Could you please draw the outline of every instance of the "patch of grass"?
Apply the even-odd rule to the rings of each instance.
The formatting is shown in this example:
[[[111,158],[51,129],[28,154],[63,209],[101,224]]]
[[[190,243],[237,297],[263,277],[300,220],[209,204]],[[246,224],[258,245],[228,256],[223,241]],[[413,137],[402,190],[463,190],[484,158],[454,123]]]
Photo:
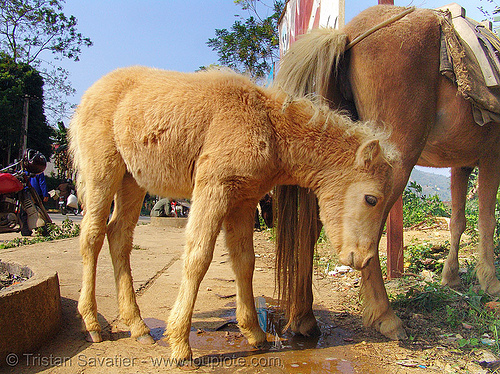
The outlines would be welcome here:
[[[405,267],[407,271],[416,274],[420,273],[423,269],[429,270],[437,274],[441,274],[444,263],[444,255],[449,247],[449,242],[447,242],[443,245],[437,246],[427,242],[408,245],[405,249],[404,253],[405,263]]]
[[[439,332],[442,336],[458,336],[455,343],[457,349],[465,351],[482,346],[500,354],[500,345],[498,339],[500,327],[500,321],[493,311],[484,305],[493,299],[477,286],[472,263],[467,263],[467,272],[461,274],[463,286],[457,291],[436,282],[416,282],[404,291],[390,296],[393,307],[409,319],[408,324],[412,325],[417,337],[429,341],[431,333],[429,327]],[[420,325],[411,318],[415,315],[422,315],[425,322]],[[495,342],[493,346],[486,343],[491,341]],[[435,332],[434,339],[439,339]]]
[[[80,231],[80,226],[67,218],[62,222],[61,226],[54,224],[48,224],[45,228],[41,227],[36,229],[33,237],[16,238],[12,240],[0,244],[0,249],[5,249],[28,245],[55,240],[75,237],[79,235]]]
[[[450,213],[448,208],[444,204],[437,195],[429,197],[423,194],[423,190],[421,186],[415,182],[410,182],[410,183],[403,193],[403,219],[405,227],[410,227],[423,222],[429,224],[435,221],[434,217],[449,217]]]

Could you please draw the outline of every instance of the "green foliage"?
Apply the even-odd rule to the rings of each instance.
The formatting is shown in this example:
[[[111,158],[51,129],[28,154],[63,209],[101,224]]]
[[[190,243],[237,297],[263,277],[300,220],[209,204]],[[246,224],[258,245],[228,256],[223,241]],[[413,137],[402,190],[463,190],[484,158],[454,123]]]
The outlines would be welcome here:
[[[60,239],[69,238],[78,236],[80,232],[80,226],[67,218],[62,222],[61,226],[57,226],[56,224],[50,224],[46,226],[46,233],[43,232],[45,228],[38,228],[35,233],[34,237],[30,237],[16,238],[10,241],[5,242],[0,244],[0,249],[4,249],[11,248],[43,242],[55,240]]]
[[[53,131],[47,124],[44,113],[43,86],[44,82],[39,72],[27,64],[23,63],[16,63],[12,58],[0,53],[0,113],[3,113],[0,117],[0,163],[6,167],[14,158],[18,158],[20,153],[23,118],[23,109],[25,97],[29,97],[28,133],[27,146],[38,150],[48,158],[51,156],[52,151],[50,137]]]
[[[234,2],[241,6],[245,10],[251,10],[256,16],[250,16],[248,19],[235,21],[230,30],[224,29],[216,29],[215,33],[217,37],[209,39],[207,43],[219,55],[219,62],[223,65],[228,66],[235,70],[248,73],[255,78],[264,78],[269,72],[274,62],[279,59],[278,52],[279,45],[278,26],[278,21],[284,6],[284,1],[273,1],[273,14],[266,18],[261,19],[257,12],[256,1],[246,0],[238,0]]]
[[[468,271],[461,274],[462,288],[466,291],[460,292],[434,282],[419,282],[412,285],[404,292],[391,296],[394,307],[410,314],[415,313],[422,314],[431,326],[441,326],[438,330],[441,335],[455,337],[460,331],[460,338],[455,340],[457,347],[462,350],[466,350],[486,344],[491,344],[481,340],[485,333],[492,337],[496,343],[496,347],[489,347],[498,352],[500,348],[498,340],[498,331],[500,327],[500,322],[494,312],[484,305],[493,299],[478,287],[474,272],[475,264],[467,263]],[[425,341],[429,336],[422,336]],[[446,335],[445,331],[452,331]],[[428,333],[425,329],[424,335]]]
[[[415,182],[410,182],[410,183],[403,193],[403,221],[405,227],[410,227],[423,222],[429,223],[433,222],[434,217],[449,217],[450,213],[442,201],[436,195],[434,196],[428,197],[422,193],[422,187]]]
[[[479,212],[478,199],[477,198],[470,200],[466,203],[465,214],[467,223],[465,233],[470,236],[472,243],[477,244],[479,238],[478,235],[478,226]]]
[[[56,129],[54,129],[53,143],[54,147],[54,154],[53,161],[58,173],[57,177],[60,179],[72,178],[73,172],[72,166],[69,154],[68,130],[62,121],[59,121]]]
[[[66,115],[71,106],[65,99],[67,95],[72,95],[74,91],[68,79],[70,73],[45,57],[42,62],[41,57],[46,52],[51,53],[56,61],[65,58],[78,62],[83,46],[90,47],[92,44],[91,40],[77,31],[77,19],[73,16],[68,16],[63,13],[63,5],[66,0],[0,0],[0,51],[11,57],[14,63],[24,63],[35,67],[43,77],[47,84],[46,88],[45,103],[49,117],[57,120]]]
[[[58,56],[78,61],[82,46],[91,46],[92,42],[76,30],[77,20],[73,15],[68,17],[62,12],[64,0],[0,0],[0,48],[12,56],[15,62],[23,62],[29,64],[36,62],[42,52],[49,51]]]
[[[437,248],[430,243],[420,243],[418,244],[408,245],[404,250],[405,261],[408,265],[407,270],[412,273],[417,274],[425,269],[439,274],[442,270],[444,262],[440,261],[443,255],[442,248]]]
[[[393,303],[395,307],[412,308],[410,310],[431,312],[434,311],[443,311],[446,307],[447,304],[454,300],[455,295],[451,289],[442,286],[437,283],[430,282],[426,282],[423,284],[419,284],[408,289],[406,293],[397,295]]]

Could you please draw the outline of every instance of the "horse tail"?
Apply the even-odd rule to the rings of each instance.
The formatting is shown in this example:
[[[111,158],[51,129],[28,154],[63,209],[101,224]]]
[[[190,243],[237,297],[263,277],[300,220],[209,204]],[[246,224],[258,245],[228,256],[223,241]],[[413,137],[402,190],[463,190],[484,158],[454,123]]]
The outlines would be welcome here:
[[[286,328],[291,326],[293,330],[303,332],[298,325],[309,315],[312,315],[312,276],[313,260],[315,245],[322,226],[319,220],[318,207],[315,195],[306,189],[295,186],[277,186],[276,191],[276,281],[279,301],[281,306],[285,311],[288,322]],[[273,85],[277,86],[293,97],[301,97],[314,92],[320,95],[326,96],[332,70],[336,71],[346,49],[347,35],[337,30],[325,28],[320,28],[300,37],[291,47],[282,60],[279,70]]]
[[[275,79],[274,84],[283,89],[286,93],[295,97],[300,97],[309,93],[316,92],[317,94],[325,96],[328,91],[328,86],[333,68],[337,69],[338,65],[346,50],[347,40],[347,35],[341,31],[330,28],[318,28],[302,36],[294,42],[281,61],[279,70]]]
[[[285,310],[288,323],[285,329],[291,326],[296,331],[296,326],[312,309],[312,273],[314,248],[322,226],[318,218],[318,208],[315,195],[307,189],[296,186],[277,186],[276,191],[276,203],[275,208],[277,217],[275,226],[276,240],[276,280],[278,295],[281,307]]]
[[[79,131],[81,131],[79,124],[79,120],[78,109],[77,109],[71,120],[68,132],[69,138],[69,155],[72,166],[74,171],[76,172],[75,185],[77,192],[77,196],[80,203],[83,204],[84,200],[85,190],[85,183],[83,174],[79,172],[81,163],[80,158],[80,154],[78,145]]]

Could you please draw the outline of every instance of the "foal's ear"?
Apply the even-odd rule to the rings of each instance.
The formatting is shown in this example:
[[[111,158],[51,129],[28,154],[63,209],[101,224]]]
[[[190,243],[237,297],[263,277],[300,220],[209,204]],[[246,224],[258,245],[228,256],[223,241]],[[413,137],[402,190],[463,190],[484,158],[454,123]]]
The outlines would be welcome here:
[[[368,168],[378,159],[381,154],[381,150],[380,145],[378,140],[370,140],[360,145],[356,153],[355,164],[360,167]]]

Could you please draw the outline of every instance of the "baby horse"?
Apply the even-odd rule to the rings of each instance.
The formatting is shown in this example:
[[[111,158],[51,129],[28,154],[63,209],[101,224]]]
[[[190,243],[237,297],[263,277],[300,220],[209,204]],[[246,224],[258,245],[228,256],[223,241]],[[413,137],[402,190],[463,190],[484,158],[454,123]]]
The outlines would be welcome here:
[[[192,198],[192,205],[186,231],[186,242],[182,283],[168,322],[168,336],[174,359],[190,359],[192,355],[188,340],[193,310],[199,286],[211,262],[216,239],[223,225],[237,285],[237,318],[241,331],[252,345],[262,344],[267,338],[258,323],[253,297],[252,280],[254,268],[253,232],[254,212],[259,199],[276,185],[297,185],[308,188],[318,196],[321,219],[342,263],[357,269],[363,269],[376,254],[379,230],[387,198],[392,191],[392,169],[398,155],[387,141],[389,134],[365,123],[354,123],[347,118],[307,99],[294,100],[277,89],[266,89],[233,72],[210,71],[195,73],[180,73],[142,67],[131,67],[117,70],[101,78],[84,95],[70,126],[70,148],[76,169],[79,196],[86,212],[81,225],[80,246],[83,259],[83,281],[78,307],[90,339],[95,342],[101,341],[101,329],[98,322],[95,290],[97,258],[107,233],[114,270],[120,316],[130,328],[132,337],[145,342],[153,341],[139,311],[132,283],[130,260],[133,233],[146,191],[162,196]],[[115,211],[107,224],[113,198]]]

